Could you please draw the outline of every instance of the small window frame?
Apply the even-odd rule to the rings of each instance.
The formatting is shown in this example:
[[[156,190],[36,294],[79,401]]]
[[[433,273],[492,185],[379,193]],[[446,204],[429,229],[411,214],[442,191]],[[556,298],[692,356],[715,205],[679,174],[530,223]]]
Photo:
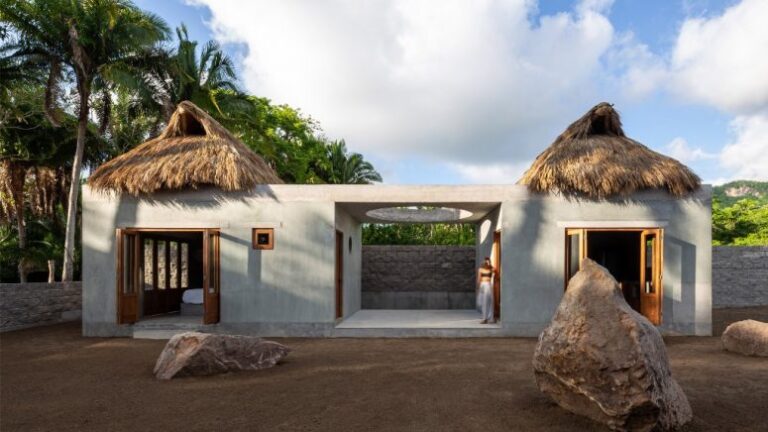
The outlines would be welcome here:
[[[253,249],[260,250],[273,250],[275,241],[274,240],[274,228],[252,228],[252,243]],[[265,234],[268,236],[268,242],[260,244],[258,241],[258,237]]]

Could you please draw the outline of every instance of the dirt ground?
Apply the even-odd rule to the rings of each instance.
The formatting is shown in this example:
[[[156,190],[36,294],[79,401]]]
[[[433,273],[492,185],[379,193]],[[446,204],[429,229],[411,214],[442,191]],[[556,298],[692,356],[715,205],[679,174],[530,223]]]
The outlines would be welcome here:
[[[728,325],[734,322],[742,320],[751,319],[764,322],[768,322],[768,306],[757,306],[753,307],[727,308],[713,309],[712,315],[713,323],[713,335],[721,335]]]
[[[562,410],[536,389],[531,364],[536,339],[277,339],[294,349],[285,362],[270,370],[159,382],[153,378],[152,367],[165,341],[81,338],[77,322],[0,334],[0,431],[131,431],[142,430],[177,431],[197,430],[302,431],[545,431],[606,430],[599,425]],[[768,431],[768,359],[746,357],[722,351],[718,338],[674,337],[666,339],[674,375],[688,396],[695,416],[685,431]]]

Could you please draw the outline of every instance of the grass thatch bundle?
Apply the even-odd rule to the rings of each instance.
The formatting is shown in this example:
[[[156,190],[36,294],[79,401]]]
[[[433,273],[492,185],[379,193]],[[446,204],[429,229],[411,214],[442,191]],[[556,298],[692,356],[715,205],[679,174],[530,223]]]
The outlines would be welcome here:
[[[270,184],[283,183],[273,169],[258,155],[252,151],[206,113],[189,101],[180,102],[164,131],[158,136],[103,164],[90,177],[88,184],[98,190],[114,190],[134,195],[147,194],[162,190],[178,190],[209,185],[218,187],[226,191],[248,190],[258,184]]]
[[[605,198],[615,196],[626,196],[641,190],[662,189],[676,196],[683,196],[700,188],[700,179],[687,167],[675,159],[662,155],[627,137],[623,132],[619,115],[610,104],[603,102],[590,109],[586,114],[572,124],[555,140],[553,144],[538,156],[519,182],[534,192],[552,192],[591,198]]]

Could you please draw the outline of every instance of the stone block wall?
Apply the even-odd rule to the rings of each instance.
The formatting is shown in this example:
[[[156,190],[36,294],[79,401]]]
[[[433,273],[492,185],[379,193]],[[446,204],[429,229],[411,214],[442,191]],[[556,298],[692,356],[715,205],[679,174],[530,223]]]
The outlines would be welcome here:
[[[750,247],[714,246],[712,257],[713,262],[712,275],[712,280],[713,291],[712,295],[714,308],[731,307],[761,306],[768,305],[768,246]]]
[[[59,282],[52,284],[44,283],[0,284],[0,331],[6,331],[42,325],[52,324],[80,319],[82,304],[82,282]]]
[[[475,309],[475,246],[413,246],[389,245],[387,246],[363,246],[362,257],[362,309]]]

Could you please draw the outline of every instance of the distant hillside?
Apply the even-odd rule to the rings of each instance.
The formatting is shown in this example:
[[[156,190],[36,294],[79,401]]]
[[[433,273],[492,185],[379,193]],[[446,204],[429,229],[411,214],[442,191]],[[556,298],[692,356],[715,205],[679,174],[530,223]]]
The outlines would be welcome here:
[[[749,198],[755,199],[762,203],[768,204],[768,182],[737,180],[713,188],[713,197],[719,201],[723,207],[728,207],[740,199]]]

